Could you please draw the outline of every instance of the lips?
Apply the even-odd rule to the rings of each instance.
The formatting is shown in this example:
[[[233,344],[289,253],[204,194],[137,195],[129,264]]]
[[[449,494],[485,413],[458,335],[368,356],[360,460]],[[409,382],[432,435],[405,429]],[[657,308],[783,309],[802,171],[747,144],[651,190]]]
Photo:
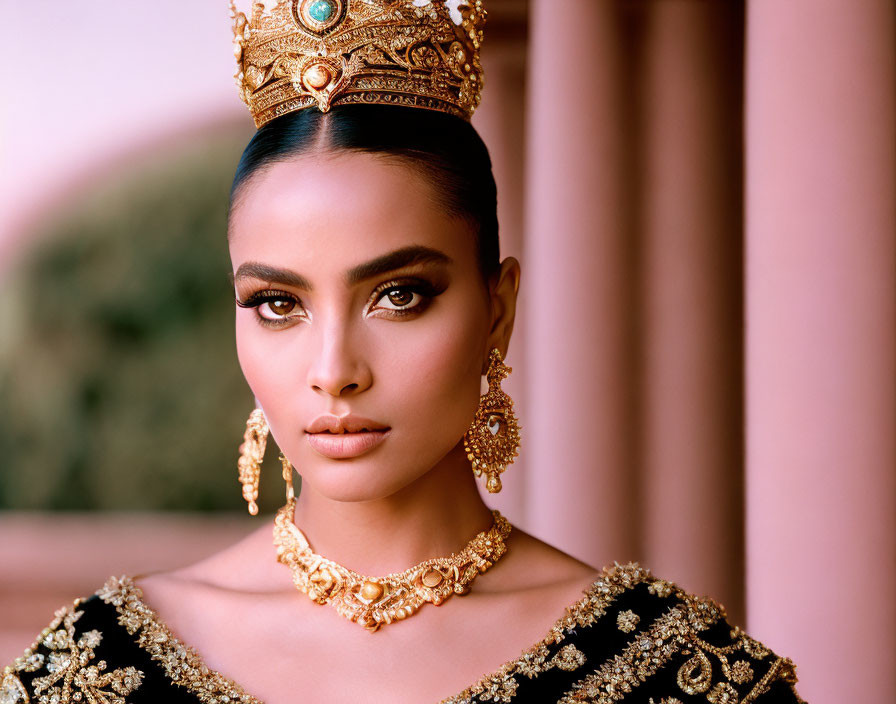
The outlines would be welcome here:
[[[305,431],[312,434],[328,432],[333,434],[354,433],[368,431],[375,431],[388,430],[387,426],[370,419],[359,416],[351,415],[339,417],[331,415],[317,417]]]
[[[376,447],[385,440],[391,428],[375,421],[358,416],[339,416],[327,415],[318,417],[305,430],[310,447],[323,456],[332,459],[347,459],[362,455]]]

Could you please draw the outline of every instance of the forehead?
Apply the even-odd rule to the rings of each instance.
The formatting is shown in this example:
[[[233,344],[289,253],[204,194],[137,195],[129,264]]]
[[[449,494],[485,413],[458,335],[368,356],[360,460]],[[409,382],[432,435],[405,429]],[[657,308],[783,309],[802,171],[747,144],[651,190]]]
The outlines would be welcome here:
[[[403,162],[363,153],[347,152],[338,154],[301,156],[274,165],[255,175],[244,186],[230,222],[230,249],[234,270],[243,262],[251,260],[298,268],[312,277],[338,273],[386,252],[414,245],[421,245],[442,251],[460,265],[476,266],[471,226],[462,219],[449,216],[441,205],[434,185],[417,169]]]

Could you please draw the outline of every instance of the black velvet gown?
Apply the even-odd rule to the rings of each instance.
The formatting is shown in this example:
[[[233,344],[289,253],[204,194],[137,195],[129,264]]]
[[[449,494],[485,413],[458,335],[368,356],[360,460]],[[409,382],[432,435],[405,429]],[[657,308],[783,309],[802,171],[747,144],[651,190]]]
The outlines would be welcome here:
[[[482,702],[507,702],[513,704],[578,703],[707,704],[777,704],[802,702],[795,690],[795,668],[790,659],[779,657],[725,620],[724,609],[710,599],[694,597],[636,564],[606,568],[539,643],[440,704],[478,704]],[[112,578],[95,594],[60,610],[32,647],[5,670],[0,691],[0,704],[213,704],[262,704],[233,681],[206,667],[198,653],[178,639],[142,599],[141,591],[129,577]],[[380,700],[388,703],[388,692]]]

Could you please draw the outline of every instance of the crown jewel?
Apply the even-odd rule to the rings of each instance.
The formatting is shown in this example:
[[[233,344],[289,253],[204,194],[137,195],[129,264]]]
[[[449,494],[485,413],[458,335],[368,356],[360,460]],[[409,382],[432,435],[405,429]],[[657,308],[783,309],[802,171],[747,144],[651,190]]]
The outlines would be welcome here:
[[[230,5],[234,23],[234,50],[238,65],[236,80],[242,100],[247,104],[258,128],[280,115],[310,107],[326,112],[332,105],[355,103],[403,105],[441,111],[469,119],[480,101],[483,74],[479,56],[486,14],[481,0],[278,0],[270,11],[263,2],[253,2],[250,16],[238,11],[233,0]]]

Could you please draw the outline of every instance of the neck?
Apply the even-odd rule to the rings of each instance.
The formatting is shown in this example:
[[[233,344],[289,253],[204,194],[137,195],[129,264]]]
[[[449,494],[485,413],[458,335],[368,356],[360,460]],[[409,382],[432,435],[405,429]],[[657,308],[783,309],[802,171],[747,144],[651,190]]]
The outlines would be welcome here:
[[[313,551],[361,574],[376,576],[402,571],[429,558],[447,556],[462,549],[476,534],[491,527],[493,520],[491,513],[480,497],[473,474],[460,443],[428,473],[397,493],[381,499],[361,502],[341,502],[332,500],[314,491],[313,487],[303,483],[297,502],[294,520],[307,538]]]

